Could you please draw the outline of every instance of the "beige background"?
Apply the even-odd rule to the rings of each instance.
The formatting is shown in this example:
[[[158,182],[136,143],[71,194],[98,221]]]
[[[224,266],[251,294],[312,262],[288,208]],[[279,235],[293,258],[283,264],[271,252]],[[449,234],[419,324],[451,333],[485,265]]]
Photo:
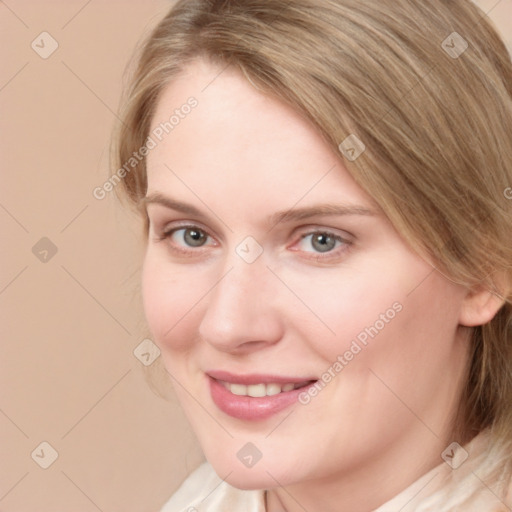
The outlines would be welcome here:
[[[163,16],[171,3],[161,0],[142,1],[68,0],[40,2],[25,0],[0,1],[0,51],[3,64],[0,73],[1,142],[2,170],[0,193],[0,321],[0,512],[104,511],[141,512],[157,511],[185,477],[203,458],[171,391],[166,401],[151,391],[144,373],[158,368],[160,358],[146,368],[135,356],[133,350],[147,337],[138,291],[141,258],[140,227],[134,217],[123,211],[112,195],[101,201],[94,198],[91,191],[107,178],[108,144],[121,89],[123,71],[136,42]],[[498,24],[512,47],[512,0],[483,0],[478,2]],[[45,60],[31,47],[32,40],[41,54],[52,48],[48,36],[38,36],[45,30],[58,42],[58,49]],[[51,462],[51,449],[40,443],[48,442],[59,456],[46,470],[39,465]],[[53,254],[42,237],[48,238],[58,251]]]

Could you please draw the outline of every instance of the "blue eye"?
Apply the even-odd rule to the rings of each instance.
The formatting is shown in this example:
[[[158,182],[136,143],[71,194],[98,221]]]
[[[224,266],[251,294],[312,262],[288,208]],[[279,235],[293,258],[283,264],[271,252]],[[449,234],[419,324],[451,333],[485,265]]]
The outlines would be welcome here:
[[[170,238],[177,244],[182,246],[186,246],[195,248],[204,246],[207,242],[210,237],[202,230],[196,227],[182,227],[184,228],[174,229],[164,235]]]
[[[330,252],[339,247],[344,241],[341,237],[328,232],[323,232],[320,231],[308,234],[302,237],[299,245],[301,250],[308,252],[312,252],[325,253]]]

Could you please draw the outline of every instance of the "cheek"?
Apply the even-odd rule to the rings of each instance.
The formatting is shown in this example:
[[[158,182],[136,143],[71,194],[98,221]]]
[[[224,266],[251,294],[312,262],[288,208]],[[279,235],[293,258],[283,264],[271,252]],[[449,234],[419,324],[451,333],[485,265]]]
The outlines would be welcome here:
[[[298,272],[288,274],[284,279],[302,303],[290,296],[290,301],[293,305],[293,319],[308,333],[303,333],[320,356],[327,361],[334,361],[338,355],[350,349],[352,342],[356,339],[362,348],[374,337],[389,329],[389,325],[397,321],[403,312],[409,280],[396,272],[383,271],[374,265],[367,265],[365,270],[348,268],[327,272],[323,269],[316,269],[306,278]]]
[[[458,323],[458,315],[464,291],[446,279],[420,258],[405,251],[395,251],[395,253],[379,253],[379,259],[345,271],[327,272],[323,269],[314,272],[306,279],[298,273],[289,273],[285,278],[287,283],[304,305],[296,304],[294,317],[317,354],[324,360],[331,363],[348,350],[357,353],[357,359],[366,366],[382,362],[386,364],[392,359],[395,366],[406,357],[421,364],[424,358],[441,360],[450,353]],[[351,360],[356,358],[349,354]]]
[[[411,374],[415,372],[415,367],[425,375],[429,370],[436,371],[450,366],[458,355],[461,343],[457,335],[458,321],[463,298],[463,289],[451,283],[435,270],[418,286],[408,291],[403,298],[403,310],[397,317],[396,321],[391,322],[388,330],[387,352],[384,357],[387,362],[394,360],[407,358],[407,362],[404,366]]]
[[[165,355],[166,352],[184,350],[190,347],[195,325],[194,317],[197,313],[197,306],[208,289],[201,276],[190,267],[182,266],[178,267],[171,265],[149,248],[145,257],[142,275],[142,296],[146,320],[155,342]]]
[[[436,389],[445,386],[445,394],[454,391],[466,356],[464,341],[457,337],[458,315],[463,294],[459,288],[448,281],[436,271],[429,275],[428,270],[417,275],[422,277],[411,284],[410,280],[382,283],[382,292],[369,298],[370,305],[363,319],[359,314],[357,322],[350,322],[347,334],[338,345],[346,351],[348,343],[352,346],[346,353],[351,360],[343,371],[345,375],[344,385],[353,385],[354,397],[364,397],[364,401],[385,415],[392,411],[408,416],[407,408],[402,408],[396,397],[425,411]],[[362,348],[355,356],[350,355],[355,346]],[[331,359],[335,358],[337,354],[331,354]],[[353,316],[358,315],[354,309]]]
[[[361,449],[355,440],[354,427],[365,446],[385,446],[382,440],[397,436],[406,426],[418,421],[406,404],[416,410],[427,411],[433,406],[433,424],[442,424],[451,403],[465,353],[456,336],[459,307],[464,293],[438,273],[424,263],[405,265],[405,260],[392,271],[372,273],[346,280],[328,281],[303,298],[308,301],[311,308],[323,314],[323,320],[337,333],[328,337],[315,335],[311,326],[306,334],[316,354],[321,355],[323,362],[319,398],[303,396],[303,402],[317,421],[341,440],[352,438],[355,449]],[[332,410],[339,412],[350,411],[350,422],[341,413],[338,419],[333,419]],[[340,445],[346,456],[350,456],[350,449]],[[438,402],[439,393],[446,398]],[[376,423],[375,418],[383,418],[382,422]]]

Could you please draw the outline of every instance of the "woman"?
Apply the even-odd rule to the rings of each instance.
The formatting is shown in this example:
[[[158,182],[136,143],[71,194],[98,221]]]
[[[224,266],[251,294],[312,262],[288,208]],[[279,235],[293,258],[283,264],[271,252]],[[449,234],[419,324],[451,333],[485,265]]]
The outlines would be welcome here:
[[[512,68],[506,49],[482,12],[467,0],[297,0],[289,3],[270,0],[180,0],[145,42],[126,99],[115,154],[119,188],[145,219],[147,244],[142,283],[146,317],[180,401],[208,460],[188,478],[162,511],[448,511],[511,511],[512,379],[512,260],[510,187],[512,183]]]

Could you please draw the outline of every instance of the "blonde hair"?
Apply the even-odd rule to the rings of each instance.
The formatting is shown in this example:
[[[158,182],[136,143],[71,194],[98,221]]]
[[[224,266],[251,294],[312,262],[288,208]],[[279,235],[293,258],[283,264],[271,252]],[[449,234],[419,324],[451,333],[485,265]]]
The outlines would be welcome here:
[[[469,286],[482,284],[503,298],[504,304],[490,323],[473,328],[466,386],[453,430],[458,439],[467,440],[489,426],[495,438],[510,447],[512,440],[512,214],[512,200],[506,198],[512,184],[512,65],[506,48],[484,14],[468,0],[295,0],[289,3],[276,0],[181,0],[176,3],[143,44],[124,102],[122,121],[114,141],[114,170],[122,166],[147,139],[154,111],[162,91],[190,61],[199,57],[240,70],[256,87],[284,102],[312,122],[334,151],[352,134],[362,141],[366,149],[357,159],[346,158],[346,167],[360,186],[370,194],[411,247],[430,258],[438,269],[454,281]],[[140,160],[121,182],[122,192],[136,207],[147,190],[145,159]]]

